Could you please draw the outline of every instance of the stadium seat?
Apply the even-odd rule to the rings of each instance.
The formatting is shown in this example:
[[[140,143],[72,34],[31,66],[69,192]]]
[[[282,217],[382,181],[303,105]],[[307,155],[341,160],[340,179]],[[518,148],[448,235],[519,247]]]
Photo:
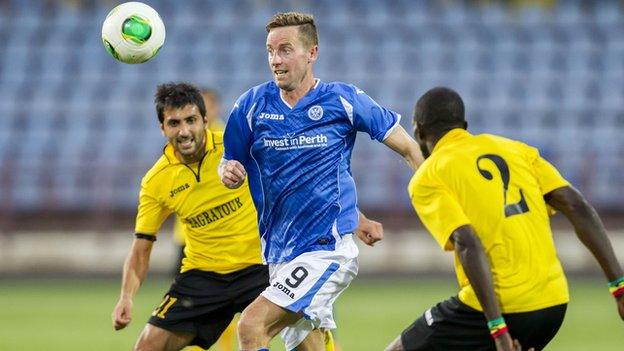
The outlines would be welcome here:
[[[324,0],[295,3],[317,16],[321,43],[316,75],[327,81],[342,80],[357,84],[380,103],[402,113],[407,128],[416,98],[432,86],[444,84],[453,87],[464,96],[471,128],[476,132],[493,132],[537,144],[575,185],[590,193],[595,204],[608,206],[617,200],[609,189],[623,185],[624,142],[608,142],[624,134],[624,11],[617,1],[598,1],[589,6],[580,1],[562,1],[549,11],[538,7],[511,9],[499,4],[473,6],[463,2],[412,1],[402,0],[393,2]],[[183,80],[220,90],[224,114],[228,112],[235,99],[249,87],[271,78],[267,69],[264,25],[272,13],[291,8],[293,1],[275,1],[264,5],[251,0],[221,1],[192,0],[179,7],[166,0],[151,1],[167,24],[167,41],[157,59],[142,65],[124,65],[107,56],[98,39],[101,22],[90,19],[103,17],[110,10],[108,2],[95,2],[85,7],[72,7],[62,2],[16,1],[3,2],[0,14],[0,39],[4,43],[0,60],[0,113],[6,126],[0,132],[0,160],[6,163],[7,149],[18,140],[27,140],[20,152],[27,160],[56,161],[63,166],[49,168],[49,162],[21,162],[12,172],[17,173],[1,186],[15,188],[9,192],[18,208],[45,208],[53,198],[55,209],[73,209],[100,203],[116,208],[132,209],[136,201],[136,183],[161,151],[164,141],[159,132],[152,104],[155,86],[161,82]],[[380,209],[395,205],[393,198],[403,199],[409,173],[392,154],[363,137],[357,143],[352,164],[360,192],[360,203],[364,208]],[[588,157],[605,172],[586,172]],[[120,162],[120,154],[134,149],[130,162]],[[382,165],[384,172],[367,172],[370,164]],[[109,184],[113,196],[107,196],[101,187]],[[409,208],[408,200],[400,205]]]

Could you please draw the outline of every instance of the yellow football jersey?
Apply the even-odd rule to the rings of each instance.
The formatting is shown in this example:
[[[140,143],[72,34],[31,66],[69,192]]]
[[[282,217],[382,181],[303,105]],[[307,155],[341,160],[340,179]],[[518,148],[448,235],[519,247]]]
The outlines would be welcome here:
[[[135,229],[136,233],[156,235],[162,223],[170,214],[175,213],[180,219],[186,235],[185,257],[182,262],[181,272],[196,269],[224,274],[239,270],[254,264],[262,263],[256,211],[247,184],[237,189],[228,189],[221,182],[216,170],[223,154],[223,133],[206,130],[206,153],[202,161],[192,164],[181,163],[175,156],[173,147],[169,144],[165,147],[163,155],[147,173],[142,181]]]
[[[184,226],[182,221],[177,215],[174,222],[173,231],[174,241],[181,246],[185,246],[185,240],[186,236],[184,230],[185,226]],[[210,120],[209,121],[208,129],[214,132],[223,132],[225,127],[225,126],[222,120],[218,118]]]
[[[422,222],[443,249],[454,250],[450,237],[453,231],[462,225],[471,225],[482,242],[492,270],[494,287],[503,311],[507,313],[532,311],[568,302],[569,298],[566,279],[556,253],[549,221],[549,209],[542,196],[549,192],[569,184],[550,163],[540,157],[538,150],[520,142],[488,134],[474,136],[462,129],[454,129],[439,140],[431,155],[417,171],[410,182],[408,189],[412,203]],[[478,310],[482,309],[456,255],[455,268],[460,288],[459,297],[462,302]]]

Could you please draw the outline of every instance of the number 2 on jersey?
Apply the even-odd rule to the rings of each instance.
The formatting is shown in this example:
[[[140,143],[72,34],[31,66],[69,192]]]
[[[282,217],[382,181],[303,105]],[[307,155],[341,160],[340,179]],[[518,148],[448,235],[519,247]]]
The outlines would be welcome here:
[[[481,175],[488,180],[492,180],[494,178],[491,172],[480,167],[480,161],[483,159],[487,159],[493,162],[497,168],[501,176],[503,185],[504,215],[507,217],[528,212],[529,208],[521,188],[519,188],[520,200],[519,202],[511,204],[507,204],[507,195],[510,179],[510,174],[508,164],[501,156],[494,154],[484,154],[477,158],[476,163],[477,168]]]

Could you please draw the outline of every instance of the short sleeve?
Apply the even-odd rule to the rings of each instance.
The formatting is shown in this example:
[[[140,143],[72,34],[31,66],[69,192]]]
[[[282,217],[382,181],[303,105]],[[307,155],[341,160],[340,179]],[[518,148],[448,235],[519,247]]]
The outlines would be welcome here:
[[[532,163],[534,171],[540,187],[542,195],[544,195],[558,188],[564,187],[570,185],[568,181],[562,177],[558,170],[549,162],[540,156],[535,148],[535,154],[534,159]]]
[[[353,123],[356,130],[367,133],[371,138],[381,142],[385,140],[395,126],[399,124],[401,116],[394,112],[381,106],[364,92],[354,86],[353,102]]]
[[[429,179],[425,179],[417,172],[409,185],[408,190],[412,204],[420,219],[428,231],[430,232],[441,248],[447,251],[451,251],[455,248],[450,240],[451,234],[459,227],[470,224],[469,220],[457,200],[444,185]]]
[[[249,158],[249,151],[252,143],[251,116],[256,105],[249,106],[251,91],[247,93],[241,96],[234,106],[230,114],[225,128],[223,140],[224,142],[224,154],[223,158],[226,160],[236,160],[244,164]]]
[[[163,207],[149,191],[148,187],[144,184],[142,184],[139,199],[138,211],[136,219],[135,228],[136,233],[156,235],[165,219],[171,214],[171,211]]]

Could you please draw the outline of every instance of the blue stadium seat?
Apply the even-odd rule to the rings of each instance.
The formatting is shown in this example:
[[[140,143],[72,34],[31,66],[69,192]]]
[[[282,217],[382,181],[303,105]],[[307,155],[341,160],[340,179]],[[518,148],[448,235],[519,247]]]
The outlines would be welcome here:
[[[500,4],[473,6],[467,3],[399,0],[390,3],[368,0],[294,2],[287,0],[264,3],[248,0],[190,0],[180,4],[159,0],[149,2],[160,12],[167,25],[166,45],[154,60],[142,65],[123,65],[107,55],[99,40],[101,19],[110,9],[110,4],[101,1],[82,8],[54,2],[12,0],[0,5],[0,39],[3,43],[0,59],[0,112],[6,127],[0,130],[0,148],[27,139],[20,151],[24,159],[59,162],[64,167],[50,168],[35,162],[21,162],[14,172],[29,171],[28,177],[13,177],[16,191],[10,192],[20,209],[45,208],[53,198],[58,208],[74,209],[97,204],[132,210],[136,201],[136,182],[159,154],[165,140],[159,134],[152,104],[156,84],[182,80],[220,89],[225,114],[236,98],[251,86],[270,79],[264,46],[266,22],[274,12],[295,7],[316,15],[321,42],[316,74],[326,81],[342,80],[357,84],[382,104],[401,112],[407,128],[417,97],[435,85],[448,85],[459,91],[465,99],[471,127],[477,132],[491,132],[523,139],[542,148],[543,153],[557,161],[563,173],[576,184],[589,191],[597,204],[609,205],[617,201],[609,190],[624,183],[621,169],[624,142],[617,142],[624,131],[624,9],[617,1],[600,1],[585,7],[581,1],[560,1],[551,11],[532,6],[512,10]],[[396,158],[374,142],[359,139],[352,164],[359,186],[361,206],[382,208],[393,205],[390,199],[403,198],[408,174]],[[585,172],[584,160],[589,157],[605,171],[599,174]],[[385,172],[367,172],[370,162],[382,166]],[[132,149],[131,162],[122,162],[119,155]],[[111,188],[109,196],[104,189],[107,183]],[[52,184],[53,191],[41,191]],[[6,160],[6,150],[0,160]]]

